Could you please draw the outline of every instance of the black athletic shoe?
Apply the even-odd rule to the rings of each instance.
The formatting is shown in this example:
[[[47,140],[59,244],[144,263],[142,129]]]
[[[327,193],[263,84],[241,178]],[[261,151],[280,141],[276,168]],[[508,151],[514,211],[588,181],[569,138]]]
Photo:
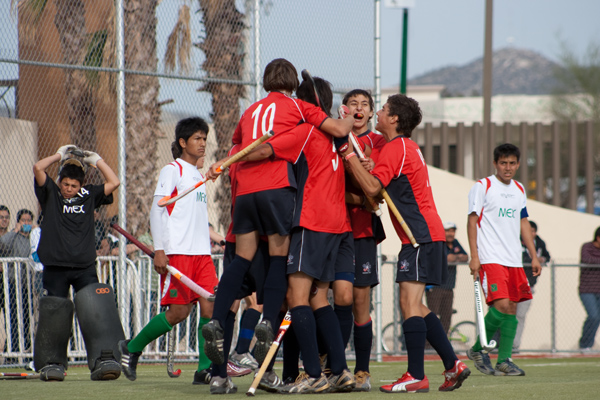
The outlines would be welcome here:
[[[204,351],[208,358],[214,363],[218,365],[223,364],[225,360],[223,346],[224,339],[223,341],[224,332],[217,320],[212,319],[202,327],[202,336],[205,338]]]
[[[64,367],[59,364],[49,364],[40,369],[40,380],[45,381],[64,381],[65,371]]]
[[[138,360],[142,352],[130,353],[127,346],[130,340],[122,340],[118,342],[118,349],[121,354],[121,368],[126,377],[131,381],[135,381],[137,376],[136,371]]]
[[[263,320],[256,326],[255,331],[256,341],[254,349],[254,356],[261,366],[269,350],[274,339],[274,335],[271,324],[268,320]]]
[[[193,384],[195,385],[199,385],[210,384],[211,378],[212,378],[210,369],[205,369],[201,371],[197,371],[194,373],[194,377]]]
[[[121,374],[121,366],[114,358],[112,351],[102,351],[101,357],[96,360],[95,366],[91,373],[91,380],[95,381],[104,380],[115,380],[119,378]]]

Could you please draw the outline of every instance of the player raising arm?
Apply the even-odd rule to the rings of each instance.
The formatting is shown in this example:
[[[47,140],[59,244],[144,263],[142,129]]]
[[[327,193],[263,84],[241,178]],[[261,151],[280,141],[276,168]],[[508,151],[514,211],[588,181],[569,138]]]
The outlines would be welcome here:
[[[213,318],[203,329],[206,352],[213,362],[219,363],[226,359],[223,349],[224,328],[227,316],[257,250],[260,236],[266,235],[268,239],[270,262],[264,286],[264,297],[263,320],[256,328],[255,356],[260,363],[267,353],[279,325],[278,318],[287,290],[286,267],[297,185],[288,162],[278,159],[265,159],[258,162],[242,162],[237,167],[236,175],[237,183],[232,232],[236,235],[236,256],[222,275],[216,297]],[[270,130],[274,131],[276,136],[292,129],[304,121],[333,135],[344,136],[348,134],[354,121],[352,117],[342,120],[333,119],[316,106],[290,97],[299,85],[297,70],[291,63],[284,59],[275,59],[266,66],[263,78],[263,88],[270,93],[267,97],[251,105],[243,114],[233,136],[234,144],[241,144],[243,148]],[[209,179],[216,176],[208,174]],[[225,160],[219,160],[219,166]]]
[[[539,276],[541,269],[534,245],[526,207],[526,194],[523,185],[513,179],[519,167],[520,153],[518,147],[508,143],[494,148],[494,164],[496,174],[480,180],[473,186],[469,194],[468,236],[471,255],[470,267],[472,275],[481,280],[487,303],[490,307],[485,317],[485,329],[489,338],[500,328],[500,343],[497,366],[493,369],[488,353],[482,347],[479,339],[467,353],[468,357],[474,361],[476,368],[484,374],[493,375],[525,375],[525,372],[512,362],[511,355],[518,322],[516,316],[517,302],[532,299],[531,290],[522,265],[522,250],[520,236],[532,257],[531,265],[534,276]]]
[[[77,148],[72,145],[66,145],[59,148],[57,153],[38,161],[33,167],[35,192],[44,216],[37,254],[44,267],[42,278],[44,294],[39,303],[39,318],[34,347],[34,368],[40,372],[40,379],[46,381],[63,381],[68,364],[67,347],[71,331],[74,304],[68,299],[69,289],[72,285],[75,293],[74,301],[81,331],[85,341],[88,361],[92,380],[116,380],[121,373],[117,358],[117,342],[125,337],[115,303],[115,296],[111,287],[98,281],[95,263],[96,259],[94,221],[94,210],[105,204],[111,204],[113,200],[112,192],[120,185],[119,179],[105,161],[96,153],[84,150],[84,162],[97,168],[107,181],[102,185],[84,185],[85,171],[83,164],[77,158],[68,158],[71,151]],[[46,173],[47,167],[61,160],[57,184]]]

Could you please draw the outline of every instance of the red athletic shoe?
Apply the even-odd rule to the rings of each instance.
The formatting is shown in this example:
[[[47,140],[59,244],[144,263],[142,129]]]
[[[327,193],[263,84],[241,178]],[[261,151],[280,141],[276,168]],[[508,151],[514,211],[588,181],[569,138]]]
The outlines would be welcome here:
[[[392,384],[386,385],[380,387],[380,391],[390,393],[402,392],[413,393],[420,393],[429,391],[429,382],[426,376],[421,380],[416,379],[411,376],[409,372],[406,372],[402,377]]]
[[[445,376],[445,382],[439,387],[439,391],[451,391],[460,388],[464,380],[468,378],[471,372],[467,366],[461,360],[456,360],[455,365],[453,369],[444,371],[443,375]]]
[[[227,366],[227,375],[230,377],[241,377],[250,374],[252,371],[252,369],[247,367],[241,367],[237,365],[230,361],[228,361]]]

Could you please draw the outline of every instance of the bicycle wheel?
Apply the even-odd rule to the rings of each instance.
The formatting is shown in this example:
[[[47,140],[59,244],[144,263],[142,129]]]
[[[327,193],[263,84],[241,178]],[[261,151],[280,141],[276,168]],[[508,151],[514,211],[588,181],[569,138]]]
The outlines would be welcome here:
[[[397,325],[397,335],[395,338],[394,331],[394,323],[390,322],[384,327],[382,331],[382,349],[386,354],[391,355],[398,353],[400,353],[402,345],[402,326],[399,322]]]
[[[477,328],[475,323],[471,321],[462,321],[454,326],[451,330],[448,336],[451,343],[456,353],[463,352],[467,350],[473,346],[477,338]]]

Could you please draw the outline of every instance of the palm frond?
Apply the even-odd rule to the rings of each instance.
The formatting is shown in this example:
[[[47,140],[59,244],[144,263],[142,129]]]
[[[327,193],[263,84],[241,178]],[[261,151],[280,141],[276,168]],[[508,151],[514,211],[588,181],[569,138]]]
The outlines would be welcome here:
[[[37,31],[37,26],[46,8],[47,0],[11,0],[11,12],[19,12],[21,23],[19,23],[19,39],[31,43],[35,38]]]
[[[176,24],[168,38],[165,54],[165,69],[169,72],[174,72],[179,64],[179,71],[185,74],[189,73],[191,69],[191,64],[190,60],[191,52],[191,39],[190,16],[190,7],[184,4],[179,11],[178,20]]]

